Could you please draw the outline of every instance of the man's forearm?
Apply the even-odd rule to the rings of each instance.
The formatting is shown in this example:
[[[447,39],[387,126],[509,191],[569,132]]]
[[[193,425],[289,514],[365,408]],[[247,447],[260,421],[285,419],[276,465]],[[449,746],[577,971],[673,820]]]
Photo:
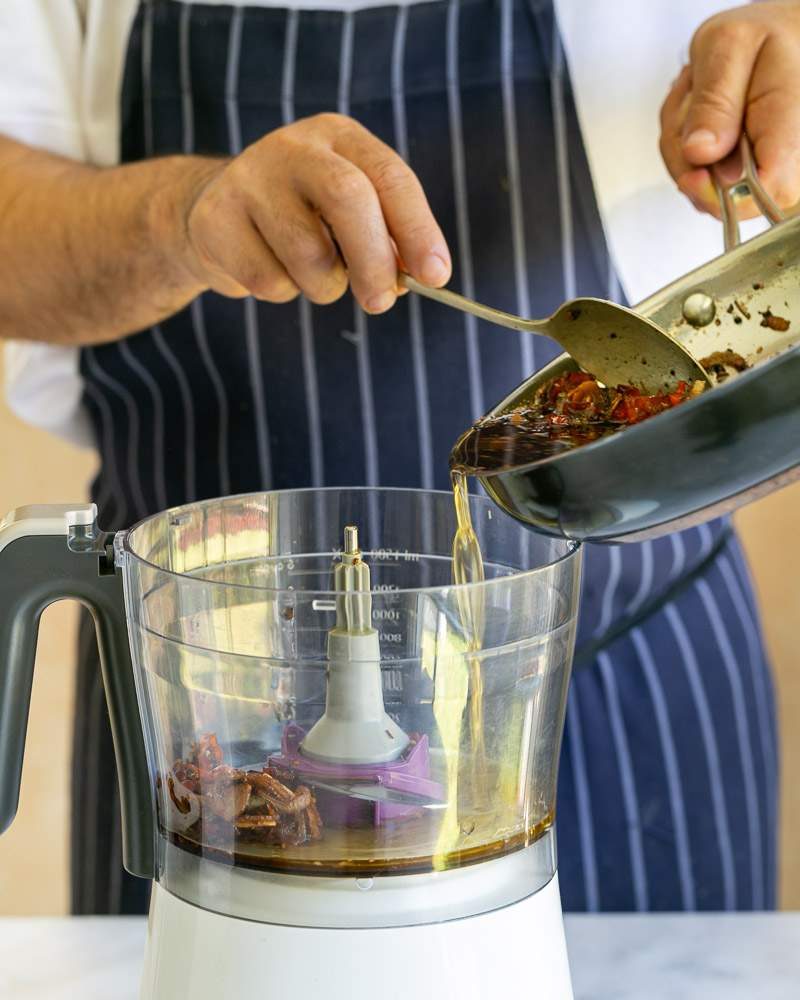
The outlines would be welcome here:
[[[170,316],[203,290],[203,284],[187,269],[185,219],[194,196],[219,168],[220,162],[198,157],[172,157],[107,169],[98,169],[0,138],[0,337],[36,340],[64,344],[90,344],[116,339]]]
[[[352,118],[322,113],[269,132],[230,160],[179,156],[99,170],[0,138],[0,336],[76,344],[111,341],[169,316],[206,288],[239,299],[248,294],[265,301],[284,304],[302,293],[315,304],[335,302],[350,287],[357,302],[371,314],[390,309],[398,295],[398,256],[414,279],[436,287],[447,283],[451,270],[449,250],[418,179],[399,155]]]

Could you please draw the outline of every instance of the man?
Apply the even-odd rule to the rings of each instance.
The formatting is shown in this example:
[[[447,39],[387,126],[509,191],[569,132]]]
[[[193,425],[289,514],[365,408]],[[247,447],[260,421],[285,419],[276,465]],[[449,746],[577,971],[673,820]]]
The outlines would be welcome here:
[[[397,7],[324,0],[287,9],[261,2],[228,6],[172,0],[7,0],[0,13],[0,251],[0,335],[11,339],[9,396],[18,413],[99,448],[102,465],[93,489],[104,527],[122,527],[164,506],[231,492],[310,485],[445,485],[449,447],[469,422],[557,351],[410,297],[398,301],[397,261],[415,277],[524,314],[544,315],[571,294],[619,295],[606,239],[611,239],[628,295],[638,298],[637,262],[657,260],[632,247],[625,198],[607,194],[638,166],[624,151],[636,131],[624,117],[670,29],[703,4],[516,0],[435,0]],[[560,777],[559,828],[562,893],[567,909],[761,908],[774,906],[777,762],[771,686],[743,558],[727,521],[649,544],[587,550],[580,633]],[[662,107],[662,152],[673,179],[702,211],[716,212],[708,166],[730,153],[745,125],[766,186],[783,205],[798,200],[800,4],[765,3],[714,16],[695,33],[689,60]],[[74,771],[74,911],[133,913],[144,906],[145,886],[120,876],[116,805],[89,798],[87,775],[110,782],[112,757],[91,634],[85,633],[79,677]],[[616,157],[597,136],[598,100],[619,115]],[[591,75],[612,33],[630,46]],[[636,50],[636,25],[652,37],[658,45]],[[676,242],[662,236],[661,255],[674,263]],[[620,73],[646,60],[636,81]]]

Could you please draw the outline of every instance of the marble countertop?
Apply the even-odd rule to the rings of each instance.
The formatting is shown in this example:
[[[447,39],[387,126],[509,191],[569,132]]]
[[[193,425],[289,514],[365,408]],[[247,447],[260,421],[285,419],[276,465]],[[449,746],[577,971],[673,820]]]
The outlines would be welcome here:
[[[800,995],[800,914],[684,915],[576,915],[565,918],[576,1000],[759,1000],[796,1000]],[[144,918],[0,918],[0,999],[10,1000],[138,1000],[138,980],[145,939]]]

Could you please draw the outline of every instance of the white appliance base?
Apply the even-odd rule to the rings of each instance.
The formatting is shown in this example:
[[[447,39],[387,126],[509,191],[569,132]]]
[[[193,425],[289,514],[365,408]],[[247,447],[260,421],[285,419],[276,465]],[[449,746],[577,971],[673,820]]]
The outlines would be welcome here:
[[[479,1000],[528,993],[553,1000],[573,1000],[558,886],[557,874],[545,888],[521,901],[495,911],[463,919],[415,926],[350,930],[288,927],[223,916],[182,901],[154,882],[140,1000],[217,1000],[221,997],[257,997],[261,1000],[284,1000],[292,996],[315,1000]]]

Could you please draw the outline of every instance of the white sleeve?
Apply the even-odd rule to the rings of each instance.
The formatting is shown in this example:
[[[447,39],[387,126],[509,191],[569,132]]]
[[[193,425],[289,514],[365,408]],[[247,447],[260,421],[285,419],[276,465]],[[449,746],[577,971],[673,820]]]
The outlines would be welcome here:
[[[0,5],[0,132],[28,143],[79,159],[84,157],[80,109],[80,97],[83,33],[81,8],[77,0],[1,0]]]
[[[0,0],[0,133],[29,144],[77,159],[86,159],[80,108],[80,95],[83,35],[82,10],[77,0]],[[82,383],[78,370],[78,349],[19,340],[4,344],[5,394],[9,406],[16,415],[32,425],[42,427],[84,446],[93,443],[87,418],[81,405]]]
[[[629,302],[636,303],[690,270],[723,253],[721,224],[712,217],[698,213],[678,190],[667,173],[659,152],[659,110],[688,53],[690,40],[697,27],[710,16],[733,5],[729,0],[554,0],[573,85],[577,112],[612,258]],[[741,226],[744,240],[764,228],[764,220],[753,220]]]
[[[79,447],[90,448],[95,446],[94,435],[86,412],[82,404],[83,381],[79,371],[79,349],[29,341],[12,341],[4,344],[4,366],[6,403],[15,415],[30,425],[49,431]]]

